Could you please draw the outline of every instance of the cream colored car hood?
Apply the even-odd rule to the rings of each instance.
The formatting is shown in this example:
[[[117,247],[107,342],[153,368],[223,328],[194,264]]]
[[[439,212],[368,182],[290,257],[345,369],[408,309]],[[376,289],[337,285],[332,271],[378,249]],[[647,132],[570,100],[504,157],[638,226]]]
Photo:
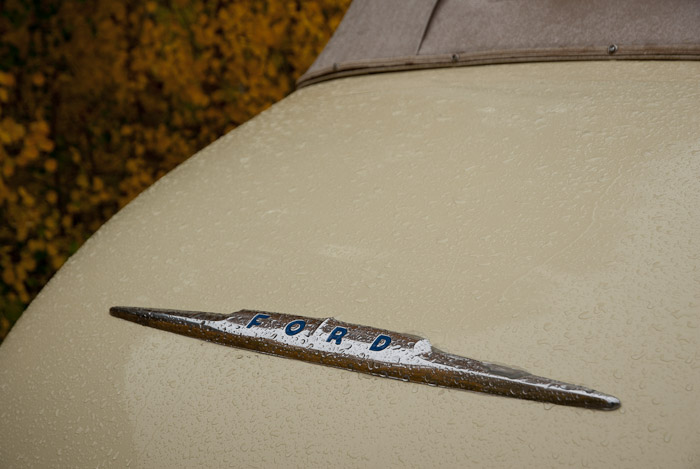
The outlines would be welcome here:
[[[194,156],[121,211],[71,258],[26,312],[0,349],[0,466],[328,466],[483,466],[697,467],[700,462],[700,108],[700,62],[593,62],[493,66],[386,74],[338,80],[304,88]],[[444,351],[520,367],[540,375],[591,387],[621,398],[621,410],[598,412],[404,383],[229,348],[132,324],[109,316],[113,304],[229,313],[246,308],[324,317],[424,336]]]

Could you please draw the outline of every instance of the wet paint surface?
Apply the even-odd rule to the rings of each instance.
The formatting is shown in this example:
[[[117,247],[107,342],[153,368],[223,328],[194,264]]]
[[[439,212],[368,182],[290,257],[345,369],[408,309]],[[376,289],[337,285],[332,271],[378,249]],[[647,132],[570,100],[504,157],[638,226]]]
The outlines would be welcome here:
[[[0,467],[315,467],[341,463],[349,467],[697,467],[700,460],[700,399],[700,213],[699,64],[646,61],[508,65],[381,75],[339,80],[302,89],[184,163],[115,216],[66,263],[0,346],[0,432],[7,440],[0,447]],[[166,308],[228,312],[245,308],[295,312],[427,337],[437,349],[523,367],[538,374],[610,392],[624,403],[617,412],[601,412],[405,383],[193,340],[108,317],[112,305],[156,305]]]

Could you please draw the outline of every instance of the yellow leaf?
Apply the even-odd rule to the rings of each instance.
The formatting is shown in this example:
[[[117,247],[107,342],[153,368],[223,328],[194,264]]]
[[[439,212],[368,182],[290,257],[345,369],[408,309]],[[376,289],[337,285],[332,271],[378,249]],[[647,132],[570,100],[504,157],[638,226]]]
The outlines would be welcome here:
[[[14,270],[10,265],[9,268],[5,268],[3,269],[2,278],[3,282],[9,285],[13,284],[15,280]]]
[[[7,145],[12,143],[12,136],[5,130],[0,126],[0,142]]]
[[[44,138],[40,140],[39,141],[39,147],[42,151],[49,152],[53,151],[54,147],[54,142],[49,139]]]
[[[35,73],[32,77],[32,82],[35,86],[40,87],[44,85],[45,83],[45,78],[43,74],[39,73]]]
[[[72,147],[70,150],[71,154],[71,159],[73,163],[77,163],[76,164],[80,162],[80,154],[78,150]]]
[[[57,203],[58,199],[57,193],[52,190],[46,193],[46,199],[48,203],[53,205]]]
[[[20,195],[21,196],[25,206],[30,207],[34,206],[35,204],[35,199],[23,186],[19,187],[18,191]]]
[[[47,122],[43,120],[39,120],[30,124],[30,131],[46,135],[48,134],[50,129],[48,124]]]
[[[45,249],[46,245],[44,241],[42,240],[37,239],[33,239],[28,241],[28,247],[31,252],[35,252],[42,251]]]
[[[55,243],[48,243],[46,247],[46,250],[49,255],[52,256],[52,257],[57,255],[58,253],[58,249]]]
[[[66,257],[61,255],[54,257],[51,258],[51,264],[54,269],[57,270],[62,266],[66,259]]]
[[[39,156],[39,152],[35,145],[28,144],[30,145],[25,144],[20,156],[23,160],[27,161],[31,161],[35,159]]]
[[[50,159],[47,159],[44,165],[44,167],[47,172],[54,173],[57,169],[57,160],[53,158],[48,158]]]
[[[23,138],[25,134],[25,130],[24,126],[15,122],[12,118],[7,117],[0,122],[0,141],[6,144],[10,144]]]
[[[5,178],[10,178],[14,173],[14,168],[15,166],[12,160],[9,160],[4,162],[3,169],[2,173]]]
[[[21,264],[25,272],[29,272],[33,271],[36,267],[36,262],[33,258],[29,257],[27,257],[22,259]]]
[[[15,80],[14,76],[8,73],[0,71],[0,85],[11,87],[15,85]]]
[[[80,173],[76,179],[76,183],[79,187],[83,188],[87,188],[89,184],[87,177],[84,173]]]

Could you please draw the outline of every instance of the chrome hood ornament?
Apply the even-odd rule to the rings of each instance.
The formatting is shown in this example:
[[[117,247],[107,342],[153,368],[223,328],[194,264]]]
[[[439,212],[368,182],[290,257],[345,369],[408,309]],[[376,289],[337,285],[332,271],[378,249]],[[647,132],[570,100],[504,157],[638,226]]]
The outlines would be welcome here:
[[[115,306],[110,309],[110,315],[147,326],[216,343],[282,357],[411,382],[486,393],[555,404],[602,410],[615,410],[621,405],[619,399],[594,390],[533,375],[527,372],[451,354],[433,348],[426,338],[341,322],[331,318],[320,319],[280,313],[244,310],[227,315],[211,313]]]

